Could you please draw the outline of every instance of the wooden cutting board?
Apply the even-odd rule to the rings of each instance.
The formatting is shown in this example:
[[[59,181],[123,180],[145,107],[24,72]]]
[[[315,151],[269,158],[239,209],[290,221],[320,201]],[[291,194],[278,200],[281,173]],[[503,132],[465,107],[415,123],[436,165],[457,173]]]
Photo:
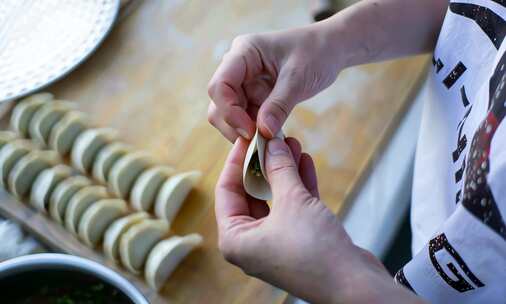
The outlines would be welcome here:
[[[209,99],[206,90],[207,83],[234,37],[239,34],[287,28],[311,23],[307,2],[302,0],[251,1],[215,0],[211,5],[205,1],[145,1],[117,24],[110,35],[94,55],[75,71],[48,89],[58,98],[77,101],[80,109],[91,114],[96,125],[117,128],[124,140],[155,155],[161,163],[171,164],[180,170],[198,169],[203,172],[203,178],[189,197],[174,224],[174,231],[179,234],[198,232],[204,236],[204,246],[190,255],[176,271],[156,299],[173,303],[276,303],[284,301],[286,293],[264,283],[246,276],[240,270],[224,261],[217,248],[217,235],[213,207],[213,188],[231,145],[208,124],[206,118]],[[420,83],[427,61],[426,56],[347,69],[341,73],[337,82],[323,93],[298,107],[286,125],[285,133],[301,140],[304,149],[313,155],[316,161],[322,198],[333,211],[340,212],[356,191],[369,166],[395,127]],[[0,205],[1,213],[14,217],[55,249],[100,260],[100,256],[87,250],[42,216],[31,213],[23,205],[12,203]]]

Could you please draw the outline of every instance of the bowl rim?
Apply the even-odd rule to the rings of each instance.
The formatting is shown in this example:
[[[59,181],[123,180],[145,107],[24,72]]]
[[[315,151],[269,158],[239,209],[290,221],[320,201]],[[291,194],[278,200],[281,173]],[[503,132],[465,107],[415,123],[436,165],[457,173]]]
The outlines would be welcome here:
[[[66,270],[72,270],[92,275],[108,283],[122,291],[134,304],[150,304],[135,286],[122,276],[116,272],[97,262],[84,258],[67,254],[53,253],[41,253],[39,254],[34,254],[17,257],[1,262],[0,263],[0,279],[13,275],[19,274],[28,271],[43,269]]]

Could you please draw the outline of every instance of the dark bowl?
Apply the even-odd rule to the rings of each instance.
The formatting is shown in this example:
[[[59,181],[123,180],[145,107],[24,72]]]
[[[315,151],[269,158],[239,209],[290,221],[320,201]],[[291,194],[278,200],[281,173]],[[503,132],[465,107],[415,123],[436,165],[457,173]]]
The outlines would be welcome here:
[[[4,296],[11,295],[15,297],[24,296],[29,296],[30,291],[35,287],[46,286],[51,286],[51,281],[56,285],[65,285],[72,286],[80,283],[83,289],[90,287],[90,284],[96,284],[100,288],[105,288],[112,292],[118,300],[116,303],[135,304],[149,304],[145,297],[138,291],[136,287],[120,275],[108,268],[100,264],[90,260],[70,255],[49,253],[47,254],[37,254],[24,256],[16,258],[0,263],[0,289],[3,290]]]

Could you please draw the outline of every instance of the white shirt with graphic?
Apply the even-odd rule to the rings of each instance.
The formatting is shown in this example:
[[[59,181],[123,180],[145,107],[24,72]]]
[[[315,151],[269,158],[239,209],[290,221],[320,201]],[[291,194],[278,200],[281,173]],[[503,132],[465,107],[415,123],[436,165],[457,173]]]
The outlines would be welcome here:
[[[506,0],[461,0],[451,2],[435,49],[429,83],[431,96],[425,105],[416,156],[411,215],[412,222],[414,258],[396,274],[395,281],[404,285],[420,296],[433,303],[506,303],[506,118],[506,42]]]

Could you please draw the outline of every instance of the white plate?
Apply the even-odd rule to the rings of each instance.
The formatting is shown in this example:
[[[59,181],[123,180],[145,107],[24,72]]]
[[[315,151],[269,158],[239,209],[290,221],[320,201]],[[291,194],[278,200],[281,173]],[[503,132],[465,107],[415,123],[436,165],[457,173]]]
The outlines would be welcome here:
[[[23,96],[51,83],[69,72],[90,55],[103,39],[111,28],[118,13],[120,0],[46,0],[42,1],[34,0],[0,0],[0,101],[9,100]]]

